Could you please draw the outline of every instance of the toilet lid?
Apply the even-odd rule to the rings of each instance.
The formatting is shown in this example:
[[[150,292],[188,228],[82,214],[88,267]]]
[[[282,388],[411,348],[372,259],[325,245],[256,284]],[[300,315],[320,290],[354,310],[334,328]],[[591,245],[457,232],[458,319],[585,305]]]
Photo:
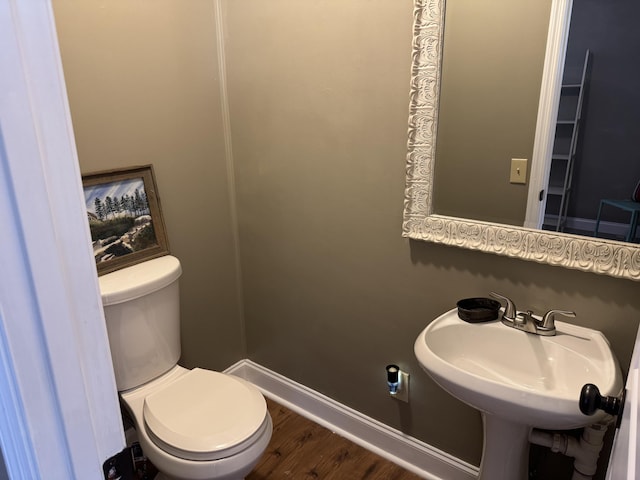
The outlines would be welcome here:
[[[258,389],[246,381],[230,375],[196,368],[190,371],[162,390],[149,395],[145,398],[143,410],[144,420],[151,438],[157,445],[173,455],[190,460],[213,460],[233,455],[243,450],[254,441],[253,437],[263,424],[267,415],[266,402]]]

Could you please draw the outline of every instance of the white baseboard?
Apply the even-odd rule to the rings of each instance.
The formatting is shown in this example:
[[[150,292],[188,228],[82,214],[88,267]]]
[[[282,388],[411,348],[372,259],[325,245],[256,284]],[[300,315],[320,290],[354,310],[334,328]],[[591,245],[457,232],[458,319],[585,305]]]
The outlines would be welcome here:
[[[349,408],[324,395],[249,360],[241,360],[224,371],[245,379],[258,387],[264,395],[361,446],[379,455],[428,480],[476,480],[479,473],[478,468],[460,460],[455,457]]]

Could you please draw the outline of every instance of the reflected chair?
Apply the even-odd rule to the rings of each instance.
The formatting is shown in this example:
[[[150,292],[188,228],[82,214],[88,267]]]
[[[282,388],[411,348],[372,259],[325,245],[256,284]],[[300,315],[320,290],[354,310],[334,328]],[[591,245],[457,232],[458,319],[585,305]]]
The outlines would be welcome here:
[[[638,221],[638,217],[640,210],[640,182],[638,182],[635,188],[630,200],[601,199],[598,211],[594,232],[594,236],[598,238],[602,210],[605,205],[623,210],[631,213],[629,224],[629,229],[626,236],[625,241],[630,242],[634,241],[636,234]]]

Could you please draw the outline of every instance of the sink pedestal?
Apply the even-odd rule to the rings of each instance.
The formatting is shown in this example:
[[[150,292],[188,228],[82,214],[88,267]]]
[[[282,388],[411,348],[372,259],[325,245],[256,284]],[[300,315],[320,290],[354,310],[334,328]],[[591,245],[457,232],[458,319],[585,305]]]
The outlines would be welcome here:
[[[477,323],[466,322],[459,318],[457,309],[452,309],[431,322],[418,336],[414,345],[414,351],[421,366],[444,390],[468,405],[484,413],[484,445],[480,473],[480,480],[528,480],[529,434],[533,426],[550,430],[568,430],[586,426],[604,418],[604,411],[587,417],[579,410],[579,396],[584,385],[590,383],[597,385],[609,395],[618,395],[622,387],[622,375],[617,361],[605,336],[598,331],[562,322],[555,322],[557,336],[535,335],[503,325],[500,320]]]
[[[528,478],[529,449],[530,445],[529,440],[530,426],[515,423],[493,415],[483,413],[484,436],[483,451],[481,463],[479,480],[494,480],[499,479],[524,480]]]

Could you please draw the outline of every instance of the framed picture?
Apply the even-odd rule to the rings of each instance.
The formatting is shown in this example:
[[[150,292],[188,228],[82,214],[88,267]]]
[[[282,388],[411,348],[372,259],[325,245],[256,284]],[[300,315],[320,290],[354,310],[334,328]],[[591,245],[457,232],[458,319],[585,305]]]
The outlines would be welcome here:
[[[168,242],[152,165],[146,165],[122,169],[87,174],[82,176],[85,201],[98,275],[102,275],[146,260],[168,254]]]

